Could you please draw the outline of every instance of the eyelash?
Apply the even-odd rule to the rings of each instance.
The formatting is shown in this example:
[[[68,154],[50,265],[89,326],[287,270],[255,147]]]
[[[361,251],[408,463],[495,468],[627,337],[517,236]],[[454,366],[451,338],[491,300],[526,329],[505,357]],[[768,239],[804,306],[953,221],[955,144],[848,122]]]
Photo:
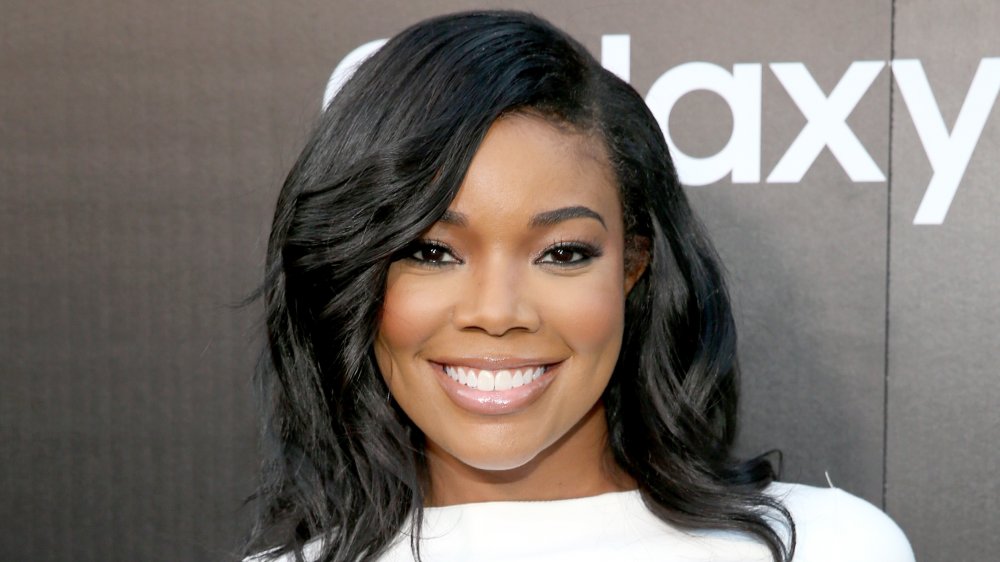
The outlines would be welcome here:
[[[582,266],[602,255],[601,249],[597,245],[581,241],[561,241],[546,248],[536,262],[555,265],[559,267],[569,268]],[[543,261],[543,259],[557,251],[567,251],[571,252],[571,257],[576,254],[580,254],[580,258],[565,262],[549,261]]]
[[[568,268],[579,267],[602,255],[602,251],[597,245],[581,241],[561,241],[547,247],[535,261],[535,263],[550,264],[562,268]],[[403,258],[425,267],[439,268],[463,263],[456,255],[452,248],[440,241],[431,239],[426,239],[415,242],[403,252]],[[448,261],[426,259],[417,256],[421,253],[429,250],[440,250],[446,253],[452,259]],[[579,258],[563,262],[543,259],[558,251],[571,251],[570,258],[579,253]]]
[[[430,239],[423,239],[415,242],[408,247],[403,253],[402,258],[416,263],[422,266],[429,267],[438,268],[461,262],[455,255],[454,249],[439,241]],[[434,261],[417,257],[417,254],[427,250],[441,250],[448,254],[453,261]]]

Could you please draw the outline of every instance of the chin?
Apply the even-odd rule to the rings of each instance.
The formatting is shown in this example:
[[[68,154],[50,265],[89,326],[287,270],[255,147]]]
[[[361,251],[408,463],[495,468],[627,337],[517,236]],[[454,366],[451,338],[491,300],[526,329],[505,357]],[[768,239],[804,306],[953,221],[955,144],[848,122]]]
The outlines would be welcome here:
[[[511,448],[498,447],[493,443],[472,449],[459,447],[451,450],[449,455],[462,464],[476,470],[494,472],[512,471],[523,468],[531,464],[543,452],[544,448],[537,448],[525,449],[522,442],[520,447],[515,446]]]
[[[487,456],[463,459],[459,458],[463,463],[475,469],[484,471],[499,472],[516,470],[526,466],[538,456],[536,455],[524,455],[520,456]]]

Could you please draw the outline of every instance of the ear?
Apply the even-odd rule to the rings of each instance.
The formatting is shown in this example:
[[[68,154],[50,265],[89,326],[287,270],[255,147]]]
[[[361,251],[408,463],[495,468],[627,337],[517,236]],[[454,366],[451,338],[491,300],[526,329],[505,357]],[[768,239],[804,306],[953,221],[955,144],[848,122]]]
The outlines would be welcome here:
[[[642,275],[648,266],[650,257],[650,238],[643,236],[634,235],[626,238],[625,244],[624,259],[625,269],[624,292],[627,297],[632,288]]]

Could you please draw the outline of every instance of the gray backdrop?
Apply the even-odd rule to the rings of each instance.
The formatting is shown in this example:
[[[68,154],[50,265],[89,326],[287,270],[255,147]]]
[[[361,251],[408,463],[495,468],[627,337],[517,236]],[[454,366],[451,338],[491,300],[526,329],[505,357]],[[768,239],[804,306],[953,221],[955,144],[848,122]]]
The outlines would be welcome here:
[[[430,15],[469,7],[506,6],[532,9],[567,30],[601,57],[603,36],[610,35],[605,60],[645,95],[681,154],[702,159],[721,153],[740,158],[682,168],[693,204],[706,222],[729,269],[740,325],[745,394],[742,453],[782,448],[786,480],[821,485],[827,480],[886,509],[906,531],[920,560],[987,560],[998,551],[1000,388],[996,375],[1000,321],[1000,187],[1000,111],[993,108],[1000,82],[1000,4],[992,0],[613,2],[313,1],[35,2],[7,0],[0,21],[0,411],[0,494],[0,552],[10,560],[221,560],[229,558],[248,522],[240,501],[252,491],[256,467],[254,410],[249,380],[260,341],[260,309],[234,307],[260,279],[268,224],[277,190],[319,109],[331,71],[354,49]],[[696,167],[718,178],[698,181]]]

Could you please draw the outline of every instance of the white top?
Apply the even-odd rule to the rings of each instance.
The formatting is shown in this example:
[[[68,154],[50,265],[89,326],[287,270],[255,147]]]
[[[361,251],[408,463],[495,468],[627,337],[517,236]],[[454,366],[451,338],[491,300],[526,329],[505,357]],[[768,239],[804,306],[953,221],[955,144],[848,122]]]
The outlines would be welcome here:
[[[532,562],[576,562],[622,560],[638,562],[721,562],[772,561],[768,549],[756,539],[738,532],[680,530],[657,519],[644,505],[638,491],[624,491],[568,500],[484,502],[426,509],[419,552],[425,562],[511,561]],[[774,483],[766,492],[782,500],[796,523],[797,540],[794,562],[914,562],[914,555],[904,533],[886,514],[866,501],[836,488],[818,488],[794,484]],[[381,562],[413,562],[409,537],[401,535],[382,558]],[[314,560],[320,543],[315,540],[305,546],[306,560]],[[294,557],[286,554],[275,562],[294,562]],[[263,562],[269,559],[261,555],[244,562]]]

